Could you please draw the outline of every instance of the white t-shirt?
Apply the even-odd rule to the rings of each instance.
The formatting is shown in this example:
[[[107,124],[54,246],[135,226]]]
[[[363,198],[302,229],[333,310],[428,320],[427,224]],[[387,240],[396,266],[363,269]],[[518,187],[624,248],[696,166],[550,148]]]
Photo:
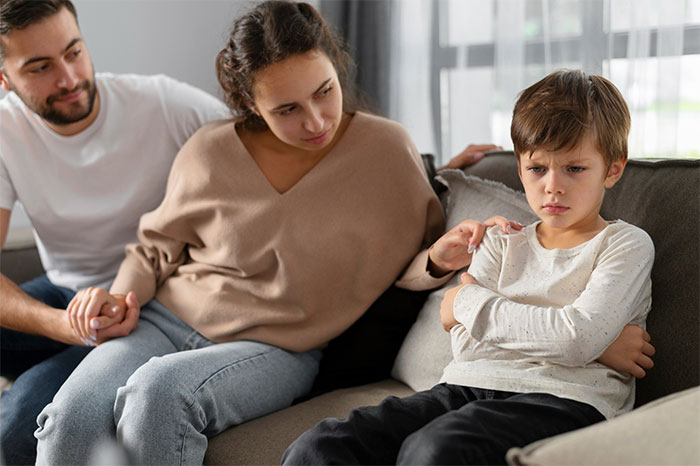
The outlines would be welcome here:
[[[505,235],[497,228],[489,229],[468,270],[481,286],[467,285],[457,293],[454,304],[455,319],[460,323],[451,329],[453,360],[446,368],[441,381],[453,384],[520,393],[544,392],[590,404],[608,418],[631,409],[634,401],[634,377],[617,372],[595,361],[618,336],[627,323],[643,326],[651,305],[651,284],[650,275],[654,257],[654,248],[650,237],[641,229],[619,220],[611,223],[592,239],[572,249],[544,249],[536,237],[536,223],[510,235]]]
[[[94,122],[82,132],[66,137],[53,132],[41,118],[26,107],[14,92],[0,100],[0,208],[11,210],[16,200],[21,203],[31,221],[43,265],[52,284],[76,290],[88,286],[104,286],[114,277],[123,258],[125,244],[137,241],[136,231],[140,216],[158,206],[163,197],[170,167],[180,148],[191,135],[205,123],[230,117],[228,110],[222,102],[203,91],[165,76],[117,75],[98,72],[96,79],[100,100],[100,111]]]

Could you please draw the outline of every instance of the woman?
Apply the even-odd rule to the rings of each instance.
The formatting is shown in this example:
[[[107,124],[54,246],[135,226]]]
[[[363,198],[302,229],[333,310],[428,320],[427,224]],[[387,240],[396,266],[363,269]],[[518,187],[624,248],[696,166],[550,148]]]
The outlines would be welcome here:
[[[89,337],[100,307],[144,304],[138,328],[128,336],[103,343],[89,354],[39,416],[38,464],[85,464],[96,442],[116,436],[139,464],[202,464],[208,439],[231,426],[288,406],[309,390],[317,372],[322,346],[351,325],[409,264],[419,249],[443,231],[442,210],[426,179],[416,148],[399,124],[356,110],[348,77],[350,60],[317,12],[305,3],[265,2],[235,21],[228,44],[217,56],[217,74],[235,118],[206,125],[183,146],[173,166],[163,202],[157,209],[143,216],[139,228],[140,243],[128,246],[126,257],[109,293],[98,289],[81,290],[68,307],[74,328],[83,337]],[[427,254],[422,254],[405,277],[407,286],[425,288],[441,283],[427,272]]]

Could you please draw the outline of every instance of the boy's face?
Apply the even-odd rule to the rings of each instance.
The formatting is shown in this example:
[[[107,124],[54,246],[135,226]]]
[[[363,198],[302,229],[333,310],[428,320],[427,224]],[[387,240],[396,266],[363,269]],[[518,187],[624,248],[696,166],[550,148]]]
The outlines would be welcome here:
[[[529,205],[542,222],[541,226],[551,232],[577,232],[583,234],[600,231],[605,223],[599,214],[605,189],[613,186],[622,175],[626,160],[617,160],[607,170],[603,155],[596,149],[590,136],[586,136],[578,146],[570,150],[550,151],[542,150],[521,154],[519,161],[519,174],[524,187]]]

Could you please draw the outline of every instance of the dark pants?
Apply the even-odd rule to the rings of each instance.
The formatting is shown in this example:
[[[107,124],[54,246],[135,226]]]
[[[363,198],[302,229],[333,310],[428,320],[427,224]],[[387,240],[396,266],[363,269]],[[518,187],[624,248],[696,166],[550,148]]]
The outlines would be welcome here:
[[[0,444],[6,465],[35,464],[37,442],[33,435],[37,427],[36,418],[43,408],[52,401],[53,397],[63,383],[91,348],[87,347],[67,345],[47,338],[13,331],[2,328],[0,332],[0,373],[6,377],[17,377],[10,389],[3,392],[0,398]],[[45,275],[25,283],[20,286],[25,292],[34,298],[56,308],[65,309],[75,293],[71,290],[53,285]]]
[[[299,437],[285,452],[281,463],[286,465],[385,464],[445,465],[450,464],[505,464],[506,451],[512,447],[521,447],[538,440],[593,424],[605,419],[596,409],[586,404],[542,393],[529,393],[521,394],[480,389],[440,383],[429,390],[404,398],[388,397],[377,406],[355,408],[345,420],[326,419]]]

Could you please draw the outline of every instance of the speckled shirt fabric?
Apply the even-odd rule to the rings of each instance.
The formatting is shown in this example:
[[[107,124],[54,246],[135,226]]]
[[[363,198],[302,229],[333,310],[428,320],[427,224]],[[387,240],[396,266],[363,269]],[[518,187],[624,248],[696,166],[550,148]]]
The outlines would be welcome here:
[[[616,338],[627,323],[634,323],[643,327],[651,305],[651,270],[654,258],[654,246],[649,236],[639,228],[619,220],[612,222],[592,239],[572,249],[544,249],[536,237],[536,223],[508,236],[496,228],[489,229],[469,269],[481,286],[467,285],[457,294],[454,305],[455,318],[459,323],[451,330],[453,361],[446,367],[441,382],[512,392],[544,392],[593,405],[608,419],[632,409],[634,402],[634,378],[611,369],[595,361]]]

